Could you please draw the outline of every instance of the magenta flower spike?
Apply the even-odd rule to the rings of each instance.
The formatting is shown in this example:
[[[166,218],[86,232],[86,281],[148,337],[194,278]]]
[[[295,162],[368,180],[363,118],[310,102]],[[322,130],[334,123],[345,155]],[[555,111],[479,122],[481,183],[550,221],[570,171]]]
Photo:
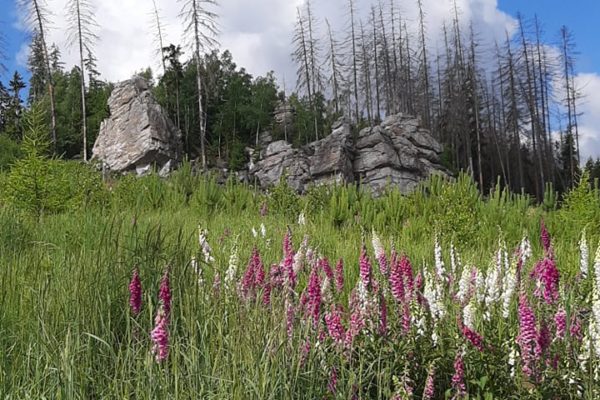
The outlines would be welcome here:
[[[340,311],[334,308],[332,311],[326,313],[324,319],[325,317],[325,323],[330,337],[334,342],[339,343],[343,342],[345,334],[343,326],[341,320],[341,315]]]
[[[434,398],[435,394],[435,388],[434,384],[435,374],[435,370],[432,365],[429,369],[425,384],[425,386],[422,399],[425,400],[430,400]]]
[[[335,278],[333,270],[330,265],[328,260],[326,257],[321,259],[317,262],[321,270],[323,270],[323,271],[325,275],[329,280],[331,282],[335,280]]]
[[[359,261],[360,273],[360,277],[365,287],[369,289],[372,275],[372,267],[367,254],[366,246],[363,245],[362,248]]]
[[[556,327],[556,335],[557,337],[562,339],[565,337],[567,326],[567,315],[565,309],[561,307],[556,313],[554,317],[554,319]]]
[[[335,367],[334,366],[331,370],[329,379],[327,387],[330,393],[335,395],[337,387],[337,381],[338,377],[337,375],[337,371]]]
[[[550,235],[547,229],[543,220],[541,222],[541,240],[544,250],[546,254],[549,254],[551,249],[551,240]]]
[[[542,297],[547,304],[554,304],[559,298],[559,288],[560,274],[553,259],[547,256],[545,258],[537,263],[534,269],[531,273],[531,277],[537,280],[541,284],[535,289],[534,294],[538,297]]]
[[[153,343],[152,353],[155,355],[156,362],[159,363],[163,362],[168,356],[169,350],[168,318],[163,304],[158,309],[155,321],[155,326],[150,335]]]
[[[170,315],[171,307],[171,296],[169,274],[169,267],[167,267],[165,271],[161,280],[159,291],[159,299],[161,303],[164,308],[164,313],[166,318],[168,319]]]
[[[458,353],[455,358],[454,364],[454,368],[455,372],[453,376],[451,381],[452,383],[452,387],[455,391],[455,396],[452,398],[462,398],[466,396],[466,389],[464,371],[464,363],[462,354]]]
[[[343,291],[344,283],[344,267],[343,260],[341,257],[336,264],[335,273],[335,283],[336,291],[339,293]]]
[[[132,278],[129,285],[129,289],[130,297],[129,302],[132,313],[134,316],[139,314],[141,310],[142,300],[142,290],[141,281],[139,275],[137,267],[133,272]]]
[[[527,299],[525,295],[521,294],[519,301],[518,313],[519,325],[519,332],[516,340],[520,348],[520,352],[523,363],[523,371],[527,376],[531,376],[533,373],[533,367],[541,351],[541,347],[539,344],[539,336],[536,327],[536,318],[533,310],[529,307]]]
[[[321,300],[321,287],[317,268],[313,268],[310,276],[307,290],[308,292],[308,301],[309,313],[313,320],[314,327],[318,324],[320,312]]]
[[[391,291],[392,295],[399,304],[405,300],[405,292],[404,283],[403,270],[401,266],[401,261],[397,261],[391,266],[391,270],[389,278]]]
[[[294,270],[294,252],[292,246],[292,234],[289,227],[283,241],[283,253],[284,257],[283,264],[283,268],[286,278],[287,282],[292,289],[295,288],[297,279],[296,274]]]
[[[414,292],[415,286],[413,269],[409,259],[406,255],[403,255],[400,261],[400,267],[404,281],[405,294],[408,300],[412,299]]]

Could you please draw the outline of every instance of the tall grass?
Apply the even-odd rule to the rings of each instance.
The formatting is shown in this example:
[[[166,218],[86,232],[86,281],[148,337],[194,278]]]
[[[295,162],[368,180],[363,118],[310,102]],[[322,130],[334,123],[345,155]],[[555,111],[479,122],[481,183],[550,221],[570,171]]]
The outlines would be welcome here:
[[[484,199],[466,176],[453,183],[433,179],[407,198],[393,190],[377,199],[354,187],[314,188],[300,198],[283,184],[266,194],[231,181],[221,186],[212,178],[195,177],[187,166],[166,181],[154,176],[139,179],[124,177],[103,188],[96,201],[82,200],[61,213],[33,215],[15,208],[8,200],[0,208],[0,397],[11,399],[94,399],[115,398],[148,399],[283,399],[350,398],[353,392],[362,398],[391,398],[395,381],[410,369],[406,356],[409,351],[416,366],[436,355],[439,387],[450,387],[455,339],[441,340],[435,348],[420,347],[427,341],[410,344],[388,338],[365,339],[349,366],[340,359],[337,395],[327,394],[330,365],[315,351],[304,361],[301,350],[304,338],[314,334],[307,326],[297,328],[291,341],[287,338],[283,296],[273,296],[273,304],[267,309],[258,302],[241,302],[235,288],[215,290],[211,286],[216,273],[223,279],[233,245],[239,248],[239,279],[255,245],[267,267],[282,260],[281,240],[291,226],[296,249],[306,234],[315,253],[335,260],[344,258],[346,289],[337,300],[346,302],[358,278],[358,261],[362,242],[369,245],[373,229],[384,239],[384,246],[408,254],[417,269],[434,264],[434,241],[437,234],[441,241],[447,266],[450,243],[458,249],[465,265],[475,265],[485,272],[501,239],[513,250],[525,234],[531,238],[536,256],[542,253],[537,239],[542,218],[552,233],[557,264],[565,282],[571,282],[579,269],[578,242],[584,227],[592,250],[598,244],[600,212],[598,192],[583,185],[569,196],[561,209],[534,206],[529,198],[497,189]],[[166,266],[170,266],[173,301],[170,329],[170,355],[166,363],[157,364],[152,356],[149,335],[158,306],[158,285]],[[484,370],[489,360],[483,356],[467,366],[470,393],[476,394],[484,376],[504,377],[508,382],[493,382],[478,392],[500,398],[542,398],[546,392],[525,387],[513,387],[507,374]],[[205,284],[200,286],[190,262],[192,256],[202,259],[197,238],[199,225],[207,230],[215,261],[210,265],[202,264]],[[144,295],[142,313],[134,318],[129,311],[127,286],[134,266],[140,270]],[[425,370],[408,371],[412,380],[423,385]],[[492,339],[500,341],[508,338],[508,325]],[[300,277],[299,292],[307,285],[307,275]],[[306,225],[298,225],[298,213],[305,213]],[[262,205],[267,203],[268,215],[261,216]],[[267,234],[262,238],[261,223]],[[449,336],[457,332],[448,327]]]

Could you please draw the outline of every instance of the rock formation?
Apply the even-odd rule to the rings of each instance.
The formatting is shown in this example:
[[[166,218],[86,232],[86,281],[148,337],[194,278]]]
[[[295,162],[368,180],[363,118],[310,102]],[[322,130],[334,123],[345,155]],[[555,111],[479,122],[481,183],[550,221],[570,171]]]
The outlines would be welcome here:
[[[347,123],[340,122],[335,125],[333,131],[329,136],[295,150],[290,144],[284,141],[277,141],[269,144],[259,156],[256,162],[251,163],[250,175],[255,177],[264,189],[278,183],[282,175],[286,173],[288,185],[297,191],[303,192],[309,184],[346,183],[356,182],[369,188],[376,194],[380,194],[388,184],[396,186],[404,193],[410,193],[419,182],[434,174],[447,175],[447,171],[440,163],[441,147],[428,131],[421,128],[418,119],[400,113],[387,118],[378,126],[366,128],[360,131],[357,137],[353,138],[350,127]]]
[[[110,116],[101,123],[99,134],[93,148],[93,159],[97,159],[109,170],[121,172],[135,170],[139,173],[149,170],[152,165],[161,169],[161,173],[166,173],[164,168],[169,168],[178,162],[182,155],[182,146],[181,133],[168,117],[166,113],[153,97],[149,89],[148,83],[141,77],[137,76],[129,80],[121,82],[115,86],[108,101]]]

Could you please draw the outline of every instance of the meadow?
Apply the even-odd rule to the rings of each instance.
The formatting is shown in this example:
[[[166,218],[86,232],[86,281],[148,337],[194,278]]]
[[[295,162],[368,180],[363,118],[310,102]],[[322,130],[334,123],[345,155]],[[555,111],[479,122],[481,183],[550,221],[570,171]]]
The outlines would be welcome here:
[[[123,177],[103,183],[99,174],[82,167],[47,167],[63,171],[41,182],[41,186],[57,183],[59,198],[50,189],[33,191],[14,170],[0,177],[0,398],[13,399],[430,399],[457,398],[486,399],[597,399],[600,394],[600,253],[596,253],[600,237],[600,191],[583,176],[579,186],[560,199],[548,188],[545,204],[535,205],[530,198],[498,189],[483,197],[467,175],[450,182],[433,178],[408,197],[392,190],[377,199],[354,187],[314,188],[300,197],[282,183],[266,194],[232,181],[220,186],[210,177],[194,176],[188,163],[168,179]]]

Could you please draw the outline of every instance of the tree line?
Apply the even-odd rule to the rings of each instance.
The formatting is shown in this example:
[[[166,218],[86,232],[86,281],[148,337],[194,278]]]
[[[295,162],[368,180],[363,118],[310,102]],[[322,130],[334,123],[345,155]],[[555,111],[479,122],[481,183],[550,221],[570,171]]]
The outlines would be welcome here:
[[[549,45],[537,16],[529,20],[519,15],[515,31],[489,46],[483,44],[474,24],[463,21],[455,1],[450,2],[452,18],[441,26],[442,50],[433,53],[434,41],[426,23],[426,12],[421,0],[378,2],[360,13],[355,0],[347,0],[346,29],[335,32],[327,19],[316,15],[310,0],[298,8],[290,55],[297,68],[296,87],[290,91],[278,84],[273,72],[256,78],[234,63],[230,52],[218,50],[215,0],[181,0],[182,44],[167,43],[159,5],[153,0],[151,7],[156,52],[161,64],[157,71],[141,71],[153,84],[153,92],[183,134],[185,151],[190,158],[198,157],[202,167],[221,159],[234,169],[245,163],[244,147],[258,145],[261,132],[271,130],[274,138],[284,138],[300,146],[329,134],[331,123],[343,116],[357,129],[379,123],[385,116],[401,112],[418,116],[444,147],[443,162],[451,171],[468,171],[483,192],[498,184],[542,198],[549,186],[561,192],[572,186],[580,173],[578,110],[581,95],[575,80],[576,47],[570,30],[562,26],[556,45]],[[21,0],[20,5],[26,16],[32,38],[28,63],[30,75],[28,96],[23,95],[27,85],[16,71],[4,86],[0,81],[0,134],[19,142],[23,136],[22,116],[34,102],[44,104],[54,154],[87,161],[102,119],[108,115],[106,103],[113,84],[100,79],[94,54],[96,24],[92,5],[86,0],[69,0],[66,12],[68,16],[67,45],[78,51],[79,64],[65,71],[57,45],[47,43],[47,30],[52,17],[41,0]],[[294,116],[291,125],[272,123],[276,107],[293,110]],[[414,27],[399,6],[416,7],[418,18]],[[600,159],[585,164],[592,174],[599,169]],[[4,53],[0,35],[0,56]]]

